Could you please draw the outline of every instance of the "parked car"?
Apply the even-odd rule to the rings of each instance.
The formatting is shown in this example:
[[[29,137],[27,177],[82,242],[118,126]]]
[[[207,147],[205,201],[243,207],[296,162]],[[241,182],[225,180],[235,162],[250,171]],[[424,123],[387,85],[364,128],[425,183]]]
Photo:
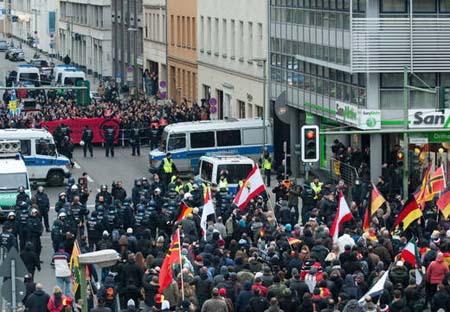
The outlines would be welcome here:
[[[19,48],[13,47],[9,47],[6,51],[5,55],[5,59],[9,59],[10,55],[15,51],[20,50]]]
[[[9,59],[9,60],[17,62],[18,61],[25,61],[25,55],[22,49],[19,49],[10,54]]]
[[[43,59],[31,59],[29,62],[29,64],[33,65],[33,66],[41,69],[42,68],[50,67],[48,61]]]
[[[53,72],[53,68],[49,67],[41,67],[40,70],[41,84],[44,85],[51,85],[52,78]]]
[[[0,51],[5,52],[3,51],[7,51],[8,47],[8,44],[6,40],[0,40]]]

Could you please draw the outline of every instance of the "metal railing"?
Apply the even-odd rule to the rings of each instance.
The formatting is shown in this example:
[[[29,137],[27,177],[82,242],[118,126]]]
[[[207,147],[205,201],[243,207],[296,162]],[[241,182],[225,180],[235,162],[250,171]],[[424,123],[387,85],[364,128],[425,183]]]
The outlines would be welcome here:
[[[354,184],[354,183],[359,177],[358,170],[354,167],[346,163],[345,163],[331,157],[330,162],[330,176],[331,178],[334,182],[338,182],[341,178],[342,179],[346,182],[345,183],[350,190]]]

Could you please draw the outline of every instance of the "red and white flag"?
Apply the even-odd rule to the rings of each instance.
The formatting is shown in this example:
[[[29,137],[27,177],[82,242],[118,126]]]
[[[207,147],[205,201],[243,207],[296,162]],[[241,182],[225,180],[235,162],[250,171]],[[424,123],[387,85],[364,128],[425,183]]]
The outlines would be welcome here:
[[[332,238],[333,243],[336,243],[338,239],[341,228],[344,223],[352,219],[353,217],[349,207],[342,193],[343,192],[340,192],[338,206],[335,218],[331,227],[330,231],[330,235]]]
[[[240,210],[244,210],[249,202],[263,191],[265,190],[264,182],[258,167],[255,163],[253,168],[243,183],[233,202],[237,206],[238,206]]]
[[[214,205],[211,199],[210,190],[211,189],[207,188],[204,200],[204,204],[201,219],[201,223],[200,223],[202,230],[202,236],[206,236],[207,226],[207,219],[209,215],[214,214],[215,214]]]

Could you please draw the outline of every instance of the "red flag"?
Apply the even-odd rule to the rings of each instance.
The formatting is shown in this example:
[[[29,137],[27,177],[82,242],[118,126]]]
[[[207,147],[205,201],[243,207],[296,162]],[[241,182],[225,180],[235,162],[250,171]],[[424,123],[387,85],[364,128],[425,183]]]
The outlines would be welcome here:
[[[176,222],[179,222],[184,218],[191,214],[193,210],[192,208],[188,206],[183,202],[182,204],[182,208],[180,214],[177,219]]]
[[[448,190],[440,195],[440,197],[436,203],[437,206],[446,219],[447,219],[450,214],[450,190]]]
[[[369,207],[366,208],[366,209],[363,225],[363,231],[365,232],[369,230],[370,229],[369,212]]]
[[[422,184],[420,188],[420,191],[414,194],[416,201],[422,210],[425,208],[425,199],[427,190],[431,167],[431,163],[430,163],[426,171],[423,179]]]
[[[244,210],[249,201],[265,190],[264,182],[258,167],[255,163],[253,168],[245,180],[242,186],[236,196],[233,203],[238,206],[240,210]]]
[[[331,227],[330,231],[330,235],[332,238],[333,243],[336,243],[339,235],[340,230],[343,224],[348,221],[352,219],[353,217],[349,207],[342,193],[343,192],[340,192],[339,197],[338,207],[335,218]]]
[[[302,240],[292,237],[289,237],[288,240],[289,244],[292,245],[298,244],[302,243]]]
[[[429,180],[429,184],[424,195],[425,201],[431,201],[434,197],[437,194],[445,189],[446,185],[443,165],[442,164],[439,168],[434,171]]]
[[[179,234],[178,230],[174,235],[170,246],[169,251],[164,260],[160,270],[159,279],[159,293],[162,293],[171,283],[173,278],[172,267],[174,263],[180,262],[180,249]]]

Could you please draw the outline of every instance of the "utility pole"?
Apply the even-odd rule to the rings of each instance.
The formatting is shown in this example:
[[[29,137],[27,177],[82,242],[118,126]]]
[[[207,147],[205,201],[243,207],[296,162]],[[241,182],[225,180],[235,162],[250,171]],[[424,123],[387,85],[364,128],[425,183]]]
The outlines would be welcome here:
[[[408,76],[408,69],[406,65],[404,68],[404,85],[403,106],[404,114],[403,119],[404,117],[403,125],[405,130],[403,134],[404,147],[403,170],[403,198],[407,201],[409,194],[409,158],[408,147],[409,143],[408,126],[408,107],[409,99]]]

